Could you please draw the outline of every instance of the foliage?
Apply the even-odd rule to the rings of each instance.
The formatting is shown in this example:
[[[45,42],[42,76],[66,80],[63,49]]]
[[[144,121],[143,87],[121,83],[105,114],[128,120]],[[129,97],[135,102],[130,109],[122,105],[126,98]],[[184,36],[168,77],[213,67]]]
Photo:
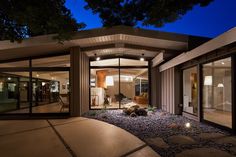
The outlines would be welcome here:
[[[148,106],[148,109],[147,110],[152,112],[156,111],[157,108],[153,106]]]
[[[104,26],[126,25],[130,26],[134,26],[141,22],[144,25],[152,25],[158,27],[160,27],[167,23],[173,22],[177,20],[187,13],[190,9],[191,11],[195,5],[199,5],[202,7],[206,6],[214,0],[84,0],[87,2],[86,9],[91,9],[95,15],[97,12],[102,20]]]
[[[0,0],[0,40],[8,40],[15,41],[15,40],[19,41],[24,38],[31,36],[41,35],[48,34],[57,33],[58,35],[54,37],[60,41],[70,39],[72,32],[76,31],[86,26],[82,23],[77,23],[76,21],[72,16],[70,11],[65,6],[65,0]]]

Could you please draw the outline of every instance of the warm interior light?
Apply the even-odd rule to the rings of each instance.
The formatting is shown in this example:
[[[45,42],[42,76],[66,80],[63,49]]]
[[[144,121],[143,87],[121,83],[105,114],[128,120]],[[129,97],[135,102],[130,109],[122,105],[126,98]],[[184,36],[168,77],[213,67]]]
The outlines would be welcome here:
[[[42,82],[42,86],[45,86],[46,83],[44,82]]]
[[[8,80],[11,80],[11,77],[8,77]]]
[[[185,127],[188,128],[192,127],[191,126],[191,125],[188,121],[186,124],[185,122]]]
[[[226,63],[222,62],[220,63],[223,65]]]
[[[219,87],[223,88],[224,87],[223,83],[220,83],[216,86]]]
[[[114,81],[113,76],[106,76],[106,86],[114,86]]]
[[[204,85],[208,85],[211,86],[212,84],[212,76],[205,76],[204,83]]]
[[[54,80],[54,77],[51,77],[52,80]]]
[[[37,74],[36,77],[39,77],[39,74]]]

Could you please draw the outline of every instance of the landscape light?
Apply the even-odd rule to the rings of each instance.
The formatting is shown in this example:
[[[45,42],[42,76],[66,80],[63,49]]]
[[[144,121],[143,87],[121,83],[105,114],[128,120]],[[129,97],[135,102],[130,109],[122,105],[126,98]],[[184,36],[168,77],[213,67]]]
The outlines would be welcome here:
[[[185,127],[188,128],[192,127],[191,126],[191,125],[188,121],[186,124],[185,122]]]

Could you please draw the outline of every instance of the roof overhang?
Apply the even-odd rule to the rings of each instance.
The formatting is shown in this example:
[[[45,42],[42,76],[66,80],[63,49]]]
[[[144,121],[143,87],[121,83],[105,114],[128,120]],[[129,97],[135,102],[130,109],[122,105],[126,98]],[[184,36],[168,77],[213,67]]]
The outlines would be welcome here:
[[[235,27],[230,30],[215,38],[201,45],[194,49],[187,52],[185,52],[170,60],[164,64],[159,67],[160,71],[163,71],[173,67],[181,64],[190,60],[198,57],[223,47],[236,42],[236,27]]]
[[[80,47],[82,51],[86,52],[88,56],[92,57],[95,53],[99,55],[111,55],[119,53],[121,55],[130,55],[139,56],[144,53],[148,57],[153,58],[161,52],[159,51],[165,50],[165,52],[173,53],[186,51],[188,48],[188,36],[178,34],[147,30],[137,28],[133,28],[124,26],[118,26],[116,27],[95,29],[91,30],[87,30],[76,32],[74,36],[72,36],[71,40],[66,41],[62,44],[52,38],[56,35],[55,34],[32,37],[24,40],[20,43],[7,41],[0,41],[0,60],[5,60],[18,58],[38,56],[48,54],[55,54],[59,52],[71,51],[70,50],[71,47]]]

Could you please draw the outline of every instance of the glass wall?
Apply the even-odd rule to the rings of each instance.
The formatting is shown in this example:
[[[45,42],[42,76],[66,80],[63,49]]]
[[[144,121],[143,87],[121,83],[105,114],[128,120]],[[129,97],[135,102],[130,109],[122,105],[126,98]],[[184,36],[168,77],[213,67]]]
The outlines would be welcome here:
[[[148,90],[149,86],[148,77],[148,61],[143,61],[130,59],[118,58],[113,59],[108,59],[96,61],[91,61],[90,64],[90,105],[92,109],[100,109],[105,107],[108,108],[123,108],[138,105],[142,107],[148,107]]]
[[[197,67],[193,67],[185,70],[183,70],[183,111],[194,115],[197,116],[198,116],[198,86],[197,71]]]
[[[91,100],[90,104],[92,109],[110,108],[119,108],[119,100],[121,99],[121,95],[119,95],[119,70],[114,68],[104,68],[102,69],[91,69],[90,78],[90,85],[91,91],[90,89],[91,96],[90,100]]]
[[[203,101],[202,99],[203,105],[203,117],[205,120],[213,122],[227,127],[232,128],[232,95],[231,91],[232,87],[231,82],[231,58],[227,58],[225,59],[224,59],[205,64],[203,66]]]
[[[32,67],[29,66],[30,60],[16,61],[14,62],[0,63],[0,114],[29,113],[54,113],[69,112],[69,98],[70,94],[69,89],[69,77],[70,59],[70,55],[65,55],[61,56],[57,56],[44,58],[32,59]],[[30,72],[32,69],[32,78]]]
[[[29,112],[29,101],[29,81],[28,76],[29,78],[29,73],[27,72],[3,72],[1,73],[0,74],[0,113],[25,113]]]
[[[34,71],[32,74],[33,78],[32,80],[33,84],[32,88],[32,98],[33,102],[32,113],[48,113],[69,112],[69,98],[70,94],[69,89],[69,72],[67,71]]]
[[[120,93],[122,94],[123,98],[121,101],[121,108],[128,107],[135,105],[139,105],[139,106],[144,108],[148,106],[149,102],[148,95],[148,69],[146,68],[142,68],[144,69],[121,69],[120,72]]]

